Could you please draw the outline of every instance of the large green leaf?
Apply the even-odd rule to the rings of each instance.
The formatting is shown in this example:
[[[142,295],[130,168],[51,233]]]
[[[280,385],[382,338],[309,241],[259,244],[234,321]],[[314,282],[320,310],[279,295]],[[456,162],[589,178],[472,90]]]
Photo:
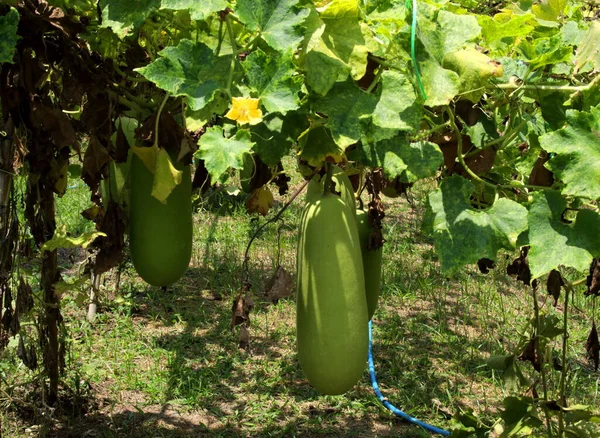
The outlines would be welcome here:
[[[373,143],[364,143],[361,145],[362,153],[361,161],[365,164],[372,167],[381,167],[389,178],[401,177],[404,182],[414,182],[421,179],[435,175],[436,171],[443,163],[443,156],[438,146],[434,143],[422,141],[413,143],[409,143],[405,136],[399,136],[394,138]]]
[[[293,51],[302,40],[302,35],[300,26],[308,15],[309,11],[299,7],[299,0],[238,0],[235,11],[238,16],[247,26],[251,31],[259,31],[263,39],[274,49],[283,52]]]
[[[17,29],[19,21],[19,14],[16,9],[10,8],[6,16],[0,16],[0,64],[5,63],[12,63],[16,45],[19,39],[17,33]]]
[[[507,13],[500,13],[492,17],[485,15],[481,15],[477,16],[478,22],[481,27],[482,35],[489,47],[494,48],[499,48],[516,37],[528,35],[534,30],[535,19],[533,15],[529,14],[525,14],[519,15]]]
[[[122,39],[134,33],[143,24],[146,19],[152,12],[160,7],[160,0],[105,0],[99,3],[102,14],[102,23],[101,27],[109,27]]]
[[[228,5],[228,0],[204,0],[200,1],[196,0],[161,0],[161,9],[184,10],[189,10],[190,15],[193,20],[203,20],[207,18],[211,15],[219,11],[226,9]]]
[[[600,253],[600,215],[590,210],[580,210],[577,215],[574,224],[567,224],[562,221],[561,217],[567,205],[566,201],[559,192],[547,190],[533,194],[534,199],[529,211],[529,241],[531,248],[528,254],[532,276],[536,278],[541,276],[560,266],[571,267],[581,272],[588,270],[593,257],[598,257]]]
[[[558,21],[558,17],[562,14],[567,4],[567,0],[545,0],[540,4],[536,4],[532,6],[532,12],[539,18],[543,20],[552,21]]]
[[[557,154],[547,164],[548,168],[561,180],[565,183],[563,194],[596,199],[600,198],[600,104],[587,112],[581,112],[574,110],[567,110],[566,114],[567,120],[566,127],[540,137],[540,143],[545,150]]]
[[[427,60],[419,64],[421,69],[422,80],[427,98],[426,104],[431,107],[443,105],[448,105],[453,98],[459,93],[459,75],[453,71],[443,68],[438,61],[432,58],[428,58]]]
[[[592,22],[582,41],[577,50],[576,61],[576,69],[580,70],[588,65],[591,70],[598,71],[600,70],[600,22],[596,21],[597,22]]]
[[[459,15],[446,11],[442,10],[437,13],[429,6],[424,9],[424,14],[419,22],[419,39],[423,44],[429,55],[441,63],[446,53],[454,52],[464,47],[467,43],[476,39],[481,34],[481,29],[475,17],[471,15]]]
[[[422,105],[417,101],[417,97],[411,83],[404,74],[394,71],[385,71],[381,77],[381,94],[373,115],[373,121],[376,126],[383,128],[403,130],[414,130],[418,129],[422,113]]]
[[[476,263],[480,258],[487,258],[495,260],[500,249],[511,250],[515,248],[518,235],[527,229],[527,212],[526,208],[511,200],[504,198],[497,200],[492,207],[486,210],[477,210],[471,207],[469,199],[474,187],[471,182],[459,176],[455,175],[446,179],[440,184],[440,188],[429,194],[425,222],[433,233],[436,251],[440,259],[441,267],[444,272],[454,272],[464,265]]]
[[[150,64],[136,70],[159,87],[175,96],[186,96],[192,110],[200,110],[209,104],[217,90],[226,87],[231,63],[231,56],[216,57],[211,49],[201,42],[193,42],[189,40],[182,40],[176,47],[168,47],[159,53],[160,57]]]
[[[370,30],[365,23],[359,23],[358,17],[351,14],[341,14],[337,16],[327,15],[327,18],[320,18],[314,10],[306,21],[307,30],[304,51],[303,66],[306,76],[306,83],[318,94],[325,95],[337,81],[345,81],[350,74],[355,81],[359,79],[365,74],[369,49]]]
[[[263,106],[270,112],[278,112],[284,115],[289,111],[296,110],[299,106],[299,99],[298,94],[301,88],[301,76],[295,76],[295,69],[292,59],[292,53],[288,52],[279,56],[268,55],[259,49],[248,56],[242,65],[246,73],[250,87],[257,92]]]
[[[199,148],[195,156],[205,161],[205,165],[213,181],[217,181],[229,168],[239,169],[243,167],[243,160],[244,154],[250,152],[254,144],[250,138],[250,133],[246,130],[239,130],[233,138],[225,138],[222,127],[214,126],[206,130],[199,140]]]
[[[325,98],[319,100],[316,105],[316,110],[328,117],[327,121],[327,125],[330,129],[334,140],[341,148],[345,148],[358,141],[363,136],[363,126],[369,122],[377,101],[377,96],[367,93],[349,81],[336,84],[329,92]]]
[[[290,133],[288,130],[290,122],[296,119],[297,115],[293,118],[292,113],[288,113],[285,119],[275,116],[252,128],[253,139],[255,143],[253,150],[256,152],[264,163],[271,167],[276,166],[281,159],[289,152],[296,138],[302,132]],[[296,126],[303,126],[299,122]]]

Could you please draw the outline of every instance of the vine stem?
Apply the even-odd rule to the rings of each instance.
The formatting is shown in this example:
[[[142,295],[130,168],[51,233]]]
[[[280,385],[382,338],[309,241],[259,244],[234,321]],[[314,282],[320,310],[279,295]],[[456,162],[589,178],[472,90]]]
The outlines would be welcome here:
[[[227,28],[233,53],[230,68],[229,75],[227,81],[226,91],[229,96],[232,97],[231,88],[233,80],[234,71],[235,71],[236,58],[235,53],[237,52],[237,48],[235,40],[235,36],[231,22],[230,14],[226,14],[225,21]]]
[[[543,360],[542,352],[539,346],[539,335],[538,337],[540,322],[540,316],[537,292],[537,287],[535,287],[532,294],[533,296],[534,312],[535,324],[534,345],[534,349],[540,359],[540,372],[542,380],[543,398],[546,403],[548,400],[547,377],[546,373],[545,360]],[[543,409],[545,418],[547,433],[548,437],[552,437],[552,430],[550,420],[550,414],[547,406],[544,402]]]
[[[463,153],[462,152],[462,135],[456,124],[454,115],[452,111],[449,107],[446,107],[446,111],[449,116],[449,122],[452,129],[456,135],[457,143],[457,155],[460,163],[468,174],[476,181],[481,183],[497,192],[498,189],[526,189],[545,190],[549,187],[524,184],[516,181],[512,184],[494,184],[484,180],[472,171],[465,162]]]
[[[456,124],[455,116],[453,112],[448,105],[445,110],[449,117],[449,122],[452,129],[456,135],[457,143],[457,155],[460,163],[468,174],[476,181],[480,182],[486,186],[492,188],[495,192],[497,189],[497,185],[490,183],[486,181],[481,178],[470,169],[465,162],[464,157],[462,150],[462,135]]]
[[[600,76],[598,76],[588,84],[579,86],[561,85],[539,84],[540,85],[532,84],[519,84],[514,82],[510,82],[505,84],[495,84],[495,88],[513,90],[519,89],[526,90],[551,91],[578,92],[585,91],[591,89],[594,84],[599,81]]]
[[[158,147],[159,131],[159,123],[160,117],[168,99],[171,93],[167,92],[157,112],[155,121],[154,142],[154,146]]]
[[[242,268],[242,274],[241,283],[243,293],[248,277],[248,273],[249,251],[253,242],[266,227],[268,225],[278,220],[305,188],[316,174],[320,171],[321,168],[316,168],[307,180],[293,193],[291,197],[281,209],[277,213],[277,214],[260,226],[254,233],[247,244],[244,254],[244,258]]]
[[[559,395],[560,405],[563,409],[567,407],[566,392],[566,376],[568,367],[566,362],[567,358],[568,334],[568,308],[569,298],[573,291],[572,283],[565,282],[565,302],[563,312],[563,325],[562,348],[561,355],[562,367],[559,384]],[[558,434],[559,438],[563,437],[564,433],[564,416],[562,408],[558,413],[559,425]]]

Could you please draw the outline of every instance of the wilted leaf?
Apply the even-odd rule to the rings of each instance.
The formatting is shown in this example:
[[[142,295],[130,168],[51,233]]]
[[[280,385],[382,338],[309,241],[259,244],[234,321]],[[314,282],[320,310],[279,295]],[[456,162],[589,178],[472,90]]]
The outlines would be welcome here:
[[[149,170],[153,175],[156,169],[159,151],[159,148],[155,145],[149,147],[145,147],[131,146],[132,151],[141,159],[147,169]]]
[[[25,281],[23,277],[20,277],[19,282],[17,295],[16,306],[16,312],[20,314],[25,314],[33,308],[34,304],[32,293],[32,289],[30,285]]]
[[[42,251],[52,251],[61,248],[70,248],[79,247],[86,248],[90,244],[98,237],[106,237],[105,233],[97,231],[88,232],[84,233],[77,237],[66,236],[66,227],[61,230],[57,230],[54,235],[54,237],[43,244],[41,248]]]
[[[590,359],[594,366],[595,371],[598,371],[600,364],[600,344],[598,334],[596,327],[595,321],[594,321],[590,332],[588,337],[586,341],[585,347]]]
[[[245,324],[244,324],[240,326],[239,341],[239,345],[238,343],[239,348],[244,349],[248,349],[250,342],[249,333],[247,329]]]
[[[90,138],[89,143],[84,156],[82,172],[82,178],[91,189],[95,190],[98,186],[100,182],[102,173],[106,175],[106,167],[110,161],[110,156],[107,150],[100,142],[96,136],[93,134]]]
[[[541,364],[539,355],[537,353],[535,346],[535,336],[532,336],[530,340],[525,347],[522,352],[518,359],[522,361],[529,361],[533,366],[536,371],[541,371]]]
[[[506,271],[508,275],[515,276],[517,277],[517,280],[522,282],[526,285],[535,288],[537,285],[537,280],[531,281],[531,274],[527,257],[529,247],[525,247],[521,249],[520,256],[516,259],[509,265],[507,267]]]
[[[486,258],[483,258],[477,261],[478,268],[482,274],[486,274],[492,269],[495,267],[495,262],[490,259]]]
[[[589,274],[586,280],[587,290],[584,295],[589,295],[600,296],[600,259],[594,259],[590,266]]]
[[[265,295],[269,301],[276,303],[280,299],[292,295],[294,291],[294,282],[290,273],[286,271],[283,267],[279,265],[276,270],[276,271],[265,287]]]
[[[254,306],[252,298],[240,294],[234,301],[232,307],[232,323],[231,325],[232,331],[235,326],[245,324],[250,324],[250,320],[249,315]]]
[[[556,306],[560,295],[560,290],[563,285],[564,287],[564,282],[561,275],[559,271],[553,269],[549,274],[547,280],[547,285],[546,283],[548,294],[554,298],[554,306]]]
[[[543,165],[549,160],[548,154],[544,151],[542,151],[536,161],[531,172],[529,177],[528,184],[533,185],[545,187],[551,187],[554,182],[554,178],[553,173]]]
[[[163,204],[167,204],[167,199],[176,186],[181,183],[183,172],[176,169],[172,163],[168,152],[164,149],[160,148],[158,152],[152,190],[152,196],[159,200]]]
[[[249,198],[246,203],[246,206],[249,213],[258,213],[264,216],[268,214],[269,210],[273,203],[274,199],[272,194],[270,190],[265,186],[261,187],[261,188],[254,190]]]

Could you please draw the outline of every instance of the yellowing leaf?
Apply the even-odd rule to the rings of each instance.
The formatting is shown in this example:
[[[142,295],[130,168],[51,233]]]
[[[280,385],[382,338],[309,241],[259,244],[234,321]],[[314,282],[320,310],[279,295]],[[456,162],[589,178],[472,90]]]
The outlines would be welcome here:
[[[90,244],[99,236],[106,237],[105,233],[96,231],[84,233],[77,237],[66,236],[66,226],[61,229],[56,230],[54,237],[43,244],[41,248],[42,251],[52,251],[61,248],[70,248],[79,247],[86,248]]]
[[[63,165],[58,170],[58,177],[55,184],[55,190],[58,196],[58,197],[62,197],[65,193],[67,188],[68,176],[68,168],[69,164],[66,160]]]
[[[274,198],[271,192],[267,187],[264,186],[254,190],[252,194],[248,200],[246,204],[247,209],[249,213],[257,212],[264,216],[267,215],[269,210],[273,203]]]
[[[248,123],[252,125],[256,125],[262,121],[262,111],[258,108],[259,100],[255,98],[233,97],[232,102],[232,107],[224,117],[237,121],[241,125]]]
[[[173,165],[167,151],[161,148],[158,152],[157,157],[152,190],[152,195],[162,203],[166,205],[168,197],[176,186],[182,182],[182,171],[177,170]]]
[[[140,147],[131,145],[131,148],[136,155],[140,158],[146,167],[150,172],[154,174],[157,164],[157,159],[159,151],[157,146],[155,144],[151,147]]]

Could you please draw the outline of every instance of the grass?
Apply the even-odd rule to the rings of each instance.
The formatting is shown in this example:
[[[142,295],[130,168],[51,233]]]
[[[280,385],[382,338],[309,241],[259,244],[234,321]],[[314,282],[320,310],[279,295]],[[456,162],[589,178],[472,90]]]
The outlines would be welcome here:
[[[193,263],[183,278],[165,292],[145,285],[126,264],[118,292],[115,288],[115,274],[107,275],[101,288],[104,302],[93,326],[85,322],[86,309],[80,300],[81,289],[65,293],[62,302],[68,353],[62,392],[64,402],[53,411],[44,410],[36,400],[34,385],[26,383],[36,377],[11,354],[5,354],[0,363],[0,376],[11,384],[0,393],[1,436],[20,438],[28,436],[159,437],[204,436],[385,436],[426,437],[427,433],[398,419],[381,406],[372,393],[366,368],[362,380],[344,396],[321,396],[306,382],[295,355],[295,305],[293,299],[284,299],[273,305],[264,299],[263,288],[277,266],[277,227],[273,224],[255,241],[250,253],[250,279],[255,306],[251,313],[250,350],[238,349],[237,334],[231,331],[231,302],[240,289],[240,271],[245,248],[258,223],[245,213],[243,198],[220,194],[201,206],[195,217]],[[379,308],[374,317],[374,354],[379,383],[383,394],[394,404],[414,416],[440,427],[449,427],[452,414],[472,409],[489,425],[497,419],[505,396],[515,391],[504,382],[500,373],[487,367],[484,361],[491,355],[515,353],[521,339],[525,339],[533,301],[529,288],[521,287],[504,273],[507,261],[501,260],[497,268],[485,276],[470,267],[450,279],[441,274],[430,239],[419,231],[425,188],[415,187],[415,208],[404,199],[385,200],[386,209],[383,284]],[[590,327],[591,302],[577,293],[573,317],[569,351],[569,365],[573,370],[569,388],[571,402],[599,406],[599,377],[586,363],[583,346]],[[292,274],[295,270],[296,227],[302,206],[294,205],[283,215],[279,263]],[[56,203],[60,220],[74,230],[88,231],[89,224],[77,214],[87,203],[85,189],[77,187]],[[560,315],[560,310],[540,290],[539,299],[545,313]],[[62,257],[63,268],[74,275],[72,259]],[[559,373],[552,372],[550,386],[555,387]],[[529,363],[521,363],[527,374],[534,374]],[[7,353],[14,353],[14,342]]]

